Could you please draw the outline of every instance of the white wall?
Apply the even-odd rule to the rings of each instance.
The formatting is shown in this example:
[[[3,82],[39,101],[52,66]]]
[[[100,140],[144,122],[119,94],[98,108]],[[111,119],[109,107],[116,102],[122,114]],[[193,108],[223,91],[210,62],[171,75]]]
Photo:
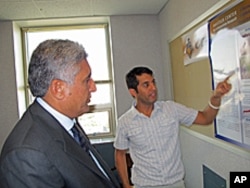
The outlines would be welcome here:
[[[182,126],[180,133],[183,158],[186,171],[186,175],[185,180],[187,188],[199,188],[203,187],[203,181],[202,166],[203,164],[227,180],[227,187],[229,187],[229,171],[249,171],[250,163],[250,152],[237,147],[221,140],[214,138],[210,138],[190,130]],[[170,0],[159,16],[162,45],[164,66],[163,67],[165,76],[164,81],[170,81],[165,83],[167,89],[169,89],[171,82],[171,78],[169,75],[171,70],[168,43],[172,40],[193,22],[210,10],[213,9],[216,4],[222,4],[227,1],[209,0]],[[172,93],[168,93],[166,96],[170,95]]]
[[[158,87],[159,93],[159,99],[164,99],[165,97],[164,90],[162,65],[161,44],[159,28],[159,23],[158,16],[147,15],[141,16],[135,16],[112,16],[110,19],[111,25],[112,41],[112,45],[115,77],[116,93],[117,103],[118,117],[123,113],[129,108],[131,107],[132,102],[132,98],[129,93],[125,81],[125,76],[127,72],[135,66],[141,65],[149,67],[153,69]]]
[[[12,23],[10,22],[0,22],[0,78],[1,82],[0,87],[0,149],[3,143],[10,131],[13,127],[18,118],[17,98],[16,95],[16,86],[14,62],[15,58],[14,55],[14,51]]]

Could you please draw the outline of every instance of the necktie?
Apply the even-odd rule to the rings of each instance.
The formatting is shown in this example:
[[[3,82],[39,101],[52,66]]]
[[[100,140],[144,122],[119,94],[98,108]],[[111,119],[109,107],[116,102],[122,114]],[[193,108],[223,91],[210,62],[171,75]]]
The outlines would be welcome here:
[[[82,132],[76,123],[75,123],[73,127],[72,126],[71,130],[73,134],[74,138],[79,145],[87,152],[89,151],[89,142],[85,135]]]
[[[92,159],[95,158],[94,160],[93,160],[98,167],[102,172],[108,179],[108,180],[112,182],[107,174],[99,162],[99,161],[103,161],[102,160],[98,155],[94,149],[93,151],[93,147],[91,151],[90,147],[91,149],[91,145],[87,137],[83,131],[79,128],[79,124],[75,123],[71,130],[73,134],[73,136],[75,140],[84,150],[90,154],[89,151],[96,153],[91,155],[90,155]],[[112,185],[112,188],[115,186],[113,185]]]

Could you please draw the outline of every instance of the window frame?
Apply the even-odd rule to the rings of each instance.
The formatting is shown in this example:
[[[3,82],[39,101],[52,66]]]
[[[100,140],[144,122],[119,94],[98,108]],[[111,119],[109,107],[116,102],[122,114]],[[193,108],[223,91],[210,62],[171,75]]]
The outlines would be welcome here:
[[[116,116],[116,111],[115,92],[114,75],[113,71],[114,71],[112,59],[111,41],[109,24],[105,22],[106,23],[98,23],[76,24],[71,25],[39,26],[28,26],[20,27],[21,31],[21,36],[23,55],[23,65],[24,92],[25,104],[27,109],[30,104],[31,98],[32,98],[29,90],[28,79],[28,68],[29,60],[27,48],[27,32],[45,31],[60,30],[77,29],[100,28],[104,28],[105,32],[106,43],[107,63],[108,69],[109,79],[105,80],[98,80],[94,82],[97,84],[110,84],[110,95],[111,93],[110,100],[111,102],[107,104],[91,105],[90,106],[91,111],[86,113],[92,113],[104,111],[108,111],[109,116],[110,132],[106,133],[100,133],[88,134],[89,138],[92,139],[113,138],[115,136]]]

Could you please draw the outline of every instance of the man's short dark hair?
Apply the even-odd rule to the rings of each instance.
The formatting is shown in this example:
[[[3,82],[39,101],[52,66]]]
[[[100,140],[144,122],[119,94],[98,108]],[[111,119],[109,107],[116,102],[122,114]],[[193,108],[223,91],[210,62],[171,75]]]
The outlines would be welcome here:
[[[139,83],[136,77],[137,76],[139,76],[145,73],[151,75],[151,76],[153,75],[153,71],[150,69],[146,67],[134,67],[132,70],[127,73],[126,77],[126,81],[128,89],[135,89],[137,93],[137,87]]]

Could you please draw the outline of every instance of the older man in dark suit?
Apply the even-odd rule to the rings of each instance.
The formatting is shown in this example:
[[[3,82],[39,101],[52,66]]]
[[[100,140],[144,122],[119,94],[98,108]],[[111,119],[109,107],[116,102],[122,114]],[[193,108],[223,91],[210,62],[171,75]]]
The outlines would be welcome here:
[[[83,47],[77,43],[66,40],[47,40],[39,45],[32,55],[29,67],[29,75],[28,79],[31,92],[36,98],[34,102],[29,107],[6,140],[1,153],[0,162],[0,188],[33,188],[37,187],[50,188],[119,188],[120,186],[117,180],[108,167],[90,143],[84,132],[77,123],[77,117],[83,114],[89,110],[88,104],[90,101],[91,95],[96,89],[95,84],[91,77],[91,69],[86,58],[87,56]],[[73,130],[76,124],[77,131]]]

